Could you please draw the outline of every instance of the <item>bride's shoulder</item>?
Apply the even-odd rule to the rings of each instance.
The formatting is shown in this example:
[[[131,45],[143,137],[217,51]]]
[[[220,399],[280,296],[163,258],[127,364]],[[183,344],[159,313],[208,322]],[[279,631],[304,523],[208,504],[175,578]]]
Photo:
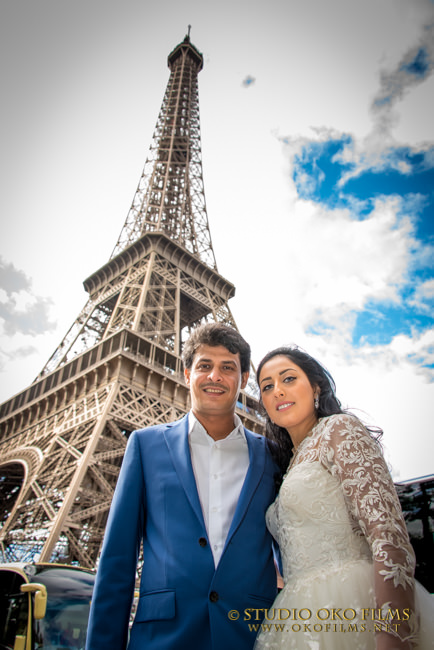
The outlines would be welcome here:
[[[318,425],[318,436],[324,440],[328,440],[358,437],[367,435],[367,431],[361,421],[354,415],[347,413],[340,413],[320,418]]]
[[[340,413],[320,418],[318,425],[320,429],[325,430],[329,430],[335,428],[346,428],[363,427],[363,426],[359,419],[355,416],[351,414],[347,413]]]

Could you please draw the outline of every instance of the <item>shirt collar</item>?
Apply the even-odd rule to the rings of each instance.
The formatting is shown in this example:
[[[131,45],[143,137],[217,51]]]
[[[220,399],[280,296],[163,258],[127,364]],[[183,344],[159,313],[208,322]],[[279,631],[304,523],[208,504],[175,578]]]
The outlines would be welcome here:
[[[188,431],[189,439],[195,442],[208,442],[208,444],[214,444],[215,442],[213,438],[209,436],[202,424],[199,421],[191,410],[188,412]],[[235,412],[234,414],[234,428],[229,435],[222,440],[236,439],[238,438],[245,439],[244,427],[240,418]]]

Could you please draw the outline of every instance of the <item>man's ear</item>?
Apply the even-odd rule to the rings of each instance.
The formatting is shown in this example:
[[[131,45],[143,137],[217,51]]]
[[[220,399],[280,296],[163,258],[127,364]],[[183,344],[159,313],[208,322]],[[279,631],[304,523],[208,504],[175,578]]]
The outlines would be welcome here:
[[[190,381],[190,369],[186,368],[184,368],[184,374],[185,380],[187,385],[189,385]]]
[[[245,371],[247,372],[242,373],[241,378],[241,389],[244,389],[247,384],[250,372],[249,371]]]

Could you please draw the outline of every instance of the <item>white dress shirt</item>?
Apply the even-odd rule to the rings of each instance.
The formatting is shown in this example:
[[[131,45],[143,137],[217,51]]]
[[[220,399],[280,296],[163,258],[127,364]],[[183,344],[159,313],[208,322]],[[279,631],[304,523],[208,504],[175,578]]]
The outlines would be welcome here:
[[[190,410],[189,415],[189,443],[193,469],[209,541],[213,555],[215,566],[218,565],[236,508],[241,490],[249,465],[249,451],[243,427],[240,418],[234,413],[234,430],[225,438],[215,442]]]

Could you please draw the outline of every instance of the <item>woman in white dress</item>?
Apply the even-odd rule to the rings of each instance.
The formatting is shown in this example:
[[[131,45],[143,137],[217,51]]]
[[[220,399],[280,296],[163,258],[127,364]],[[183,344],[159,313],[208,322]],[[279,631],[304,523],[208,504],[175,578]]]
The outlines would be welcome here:
[[[283,476],[278,496],[267,512],[267,525],[279,544],[283,570],[284,586],[262,622],[254,649],[337,650],[427,650],[434,647],[434,609],[432,596],[414,581],[415,557],[407,532],[399,501],[378,440],[381,430],[369,430],[354,416],[344,412],[336,396],[333,379],[319,363],[299,348],[277,348],[265,356],[256,372],[262,403],[266,412],[266,434]]]

